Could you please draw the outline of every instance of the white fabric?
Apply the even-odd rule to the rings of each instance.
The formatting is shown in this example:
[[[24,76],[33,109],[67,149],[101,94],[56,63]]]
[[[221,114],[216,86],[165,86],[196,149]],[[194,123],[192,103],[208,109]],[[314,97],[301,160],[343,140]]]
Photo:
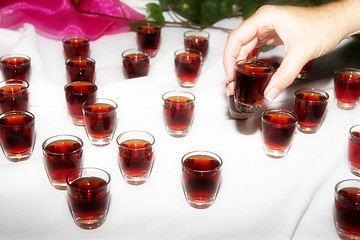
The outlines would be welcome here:
[[[342,179],[355,178],[347,167],[347,152],[348,130],[354,123],[360,123],[359,107],[348,112],[335,107],[332,76],[308,81],[297,81],[272,104],[265,104],[257,115],[246,121],[236,121],[230,118],[224,93],[225,75],[222,63],[223,50],[228,33],[217,30],[206,29],[211,33],[209,53],[196,86],[187,90],[196,95],[195,119],[189,135],[183,138],[174,138],[168,135],[163,124],[161,95],[166,91],[180,89],[175,76],[173,58],[173,51],[183,47],[183,33],[188,29],[163,27],[161,45],[157,56],[151,60],[149,76],[125,81],[122,71],[121,54],[123,50],[136,47],[135,33],[131,32],[102,37],[91,43],[91,55],[96,61],[96,83],[99,87],[98,96],[112,99],[118,103],[118,122],[115,137],[127,130],[146,130],[156,137],[156,161],[149,181],[141,186],[130,186],[122,180],[117,161],[116,139],[107,147],[95,147],[89,143],[84,128],[72,125],[69,121],[63,88],[66,82],[63,51],[61,42],[45,38],[36,34],[33,26],[28,24],[18,31],[0,29],[0,54],[15,52],[29,55],[33,61],[30,85],[31,112],[36,116],[36,142],[33,155],[29,160],[18,163],[9,162],[0,152],[0,239],[292,239],[337,239],[332,215],[334,185]],[[106,223],[96,230],[87,231],[79,228],[74,224],[67,203],[66,192],[52,188],[47,178],[43,162],[41,144],[47,137],[66,133],[78,136],[84,141],[84,165],[102,168],[111,173],[111,203]],[[327,116],[319,132],[310,136],[297,132],[293,147],[284,159],[273,159],[266,156],[262,148],[259,115],[265,108],[284,107],[293,107],[293,92],[304,85],[322,88],[330,94]],[[182,190],[180,158],[187,152],[200,149],[212,151],[221,156],[224,162],[221,187],[214,205],[204,210],[197,210],[187,204]],[[226,19],[217,24],[232,29],[241,23],[239,19]],[[283,49],[279,47],[259,56],[283,56]],[[320,66],[315,61],[314,72]],[[346,44],[352,40],[347,40],[342,44]]]

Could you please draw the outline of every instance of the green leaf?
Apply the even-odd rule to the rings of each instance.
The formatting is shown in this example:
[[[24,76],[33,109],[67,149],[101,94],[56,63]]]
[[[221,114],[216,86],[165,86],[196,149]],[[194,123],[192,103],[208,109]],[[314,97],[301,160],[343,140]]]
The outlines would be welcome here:
[[[259,1],[261,0],[242,0],[240,3],[240,4],[242,7],[243,18],[246,19],[248,18],[255,13],[259,6]]]
[[[206,0],[202,2],[201,8],[200,23],[206,25],[211,25],[218,21],[222,19],[231,17],[233,14],[233,0],[225,0],[221,1],[213,0]]]
[[[153,3],[149,3],[147,4],[146,5],[147,9],[149,13],[147,17],[145,18],[148,20],[159,22],[165,22],[165,19],[163,15],[162,10],[160,6],[160,5]]]

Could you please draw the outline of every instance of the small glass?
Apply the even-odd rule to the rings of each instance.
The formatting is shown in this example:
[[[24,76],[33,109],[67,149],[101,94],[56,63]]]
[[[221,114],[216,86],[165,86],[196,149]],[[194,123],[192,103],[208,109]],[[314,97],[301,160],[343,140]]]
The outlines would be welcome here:
[[[230,116],[234,119],[239,120],[245,120],[251,117],[253,115],[250,113],[246,112],[242,112],[238,111],[235,107],[234,99],[234,95],[231,95],[227,96],[228,107]]]
[[[350,128],[349,132],[348,151],[348,155],[349,165],[351,172],[355,175],[360,177],[360,125],[355,125]]]
[[[0,115],[0,140],[1,146],[6,158],[11,161],[16,162],[26,160],[30,158],[32,154],[35,141],[35,117],[32,113],[25,111],[17,110],[6,112]]]
[[[216,154],[208,151],[195,151],[187,153],[183,156],[181,160],[182,168],[183,186],[185,197],[190,206],[199,209],[204,209],[210,207],[214,202],[217,196],[220,184],[222,167],[223,162],[221,158]]]
[[[110,144],[114,134],[116,126],[117,120],[117,104],[113,101],[109,99],[100,98],[96,98],[91,100],[84,102],[82,109],[83,109],[84,123],[86,132],[91,144],[98,146],[102,146]]]
[[[162,95],[163,103],[163,116],[165,125],[168,133],[172,136],[177,137],[181,137],[186,136],[189,132],[191,128],[193,121],[194,115],[195,101],[195,97],[192,93],[183,91],[171,91],[166,93]]]
[[[360,70],[353,68],[343,68],[335,71],[334,81],[335,93],[335,102],[338,108],[346,110],[350,110],[355,108],[358,103],[360,95]]]
[[[62,42],[65,55],[65,59],[68,59],[74,56],[80,56],[89,57],[90,45],[90,38],[89,38],[85,36],[68,36],[64,38],[63,38]]]
[[[210,34],[209,33],[205,31],[195,30],[189,30],[191,31],[186,31],[184,34],[184,44],[185,48],[194,49],[200,51],[202,54],[202,60],[204,60],[206,58],[208,50]]]
[[[180,86],[185,87],[193,87],[195,86],[198,79],[198,77],[200,73],[202,61],[202,56],[201,52],[198,51],[193,49],[179,49],[174,52],[174,58],[176,75]]]
[[[340,239],[360,239],[360,207],[359,209],[360,201],[360,180],[356,179],[349,179],[338,182],[335,187],[334,206],[334,215],[335,227],[338,235]]]
[[[261,117],[262,121],[262,137],[264,150],[266,154],[270,157],[275,158],[281,158],[285,156],[289,150],[292,144],[294,135],[296,128],[296,124],[297,120],[295,114],[289,110],[281,109],[268,109],[262,113]]]
[[[256,47],[258,48],[254,48],[252,52],[250,54],[248,58],[253,59],[254,59],[258,58],[260,50],[260,48]]]
[[[73,56],[65,61],[66,70],[67,72],[68,82],[81,81],[87,81],[93,83],[94,83],[95,61],[95,60],[89,57],[79,56]]]
[[[21,54],[7,54],[9,55],[5,55],[0,58],[0,64],[3,74],[5,80],[13,79],[17,79],[29,82],[30,69],[31,65],[31,59],[29,56]]]
[[[155,138],[150,134],[146,132],[140,131],[130,131],[121,134],[118,136],[116,141],[118,146],[119,162],[120,169],[123,177],[125,181],[129,184],[134,185],[139,185],[143,184],[147,182],[150,176],[152,170],[154,159],[154,150]]]
[[[82,157],[83,153],[83,141],[79,138],[75,136],[71,135],[58,135],[49,138],[44,141],[42,145],[43,154],[44,158],[44,163],[48,178],[51,184],[55,189],[64,190],[66,189],[66,177],[73,171],[82,167],[83,161]]]
[[[5,112],[15,110],[19,110],[28,111],[29,109],[29,96],[28,91],[29,85],[26,81],[14,79],[9,79],[11,80],[7,80],[0,82],[0,106],[1,112]]]
[[[128,79],[140,77],[147,76],[149,71],[150,55],[146,50],[138,49],[127,49],[129,50],[125,50],[122,54],[123,60],[123,70],[125,78]]]
[[[263,93],[273,74],[275,70],[272,66],[264,62],[254,59],[245,59],[237,61],[235,68],[236,72],[235,79],[235,92],[234,97],[235,107],[239,112],[244,113],[252,114],[256,112],[261,106],[262,102],[264,101],[264,97]]]
[[[320,128],[325,116],[326,111],[329,98],[328,93],[324,91],[319,89],[315,89],[311,88],[311,89],[304,88],[296,91],[295,94],[295,112],[297,116],[297,127],[301,132],[306,133],[313,133],[317,132]]]
[[[85,81],[76,81],[67,84],[64,88],[65,92],[65,96],[71,121],[75,125],[81,126],[84,125],[84,120],[82,108],[83,103],[90,100],[95,100],[98,87],[93,83]]]
[[[155,57],[157,53],[160,44],[161,32],[161,28],[158,24],[154,23],[148,23],[143,23],[138,25],[136,29],[137,37],[137,42],[138,48],[143,49],[149,52],[151,58]]]
[[[66,180],[69,205],[74,221],[80,228],[89,230],[98,228],[105,222],[108,211],[110,200],[110,186],[111,176],[104,170],[96,168],[81,168],[69,174]]]
[[[301,70],[297,77],[297,79],[306,79],[308,76],[308,74],[311,69],[313,65],[314,60],[311,60],[305,64]]]

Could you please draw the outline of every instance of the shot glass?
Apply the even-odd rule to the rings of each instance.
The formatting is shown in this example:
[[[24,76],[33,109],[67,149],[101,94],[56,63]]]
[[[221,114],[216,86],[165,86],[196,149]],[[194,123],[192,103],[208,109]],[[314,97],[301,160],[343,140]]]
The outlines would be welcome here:
[[[308,89],[304,88],[296,91],[295,94],[295,111],[297,118],[297,126],[298,130],[304,133],[314,133],[319,130],[324,119],[329,97],[328,93],[322,90],[318,89]]]
[[[193,49],[179,49],[174,52],[174,58],[176,75],[180,86],[185,87],[193,87],[195,86],[198,79],[198,77],[200,73],[202,61],[202,56],[201,52],[198,51]]]
[[[360,180],[354,179],[348,179],[338,182],[335,187],[334,206],[334,215],[335,227],[338,235],[340,239],[360,239],[360,207],[359,209],[360,201],[359,197],[360,193]]]
[[[217,196],[220,184],[221,176],[222,165],[223,163],[221,158],[217,154],[207,151],[194,151],[188,153],[183,156],[181,160],[182,168],[183,186],[185,197],[190,206],[199,209],[204,209],[210,207],[214,202]]]
[[[86,132],[91,144],[98,146],[102,146],[110,144],[112,140],[115,131],[117,120],[117,104],[113,101],[109,99],[99,98],[95,98],[95,99],[84,102],[82,109],[83,109],[84,123]]]
[[[305,64],[301,70],[297,77],[297,79],[306,79],[308,76],[308,74],[311,69],[313,65],[313,61],[315,60],[311,60]]]
[[[360,125],[355,125],[350,128],[349,132],[348,151],[348,155],[349,165],[351,172],[355,175],[360,177]]]
[[[358,103],[360,95],[360,69],[348,68],[343,68],[335,71],[334,81],[335,93],[335,102],[338,108],[346,110],[350,110],[355,108]]]
[[[79,138],[75,136],[71,135],[58,135],[49,138],[44,141],[42,145],[43,155],[44,159],[44,163],[47,175],[51,185],[56,189],[61,190],[65,190],[67,185],[66,184],[66,177],[72,172],[82,167],[83,161],[82,157],[83,153],[83,141]]]
[[[80,126],[84,125],[84,120],[82,108],[83,103],[90,100],[95,100],[98,87],[94,83],[83,81],[76,81],[66,84],[64,88],[65,92],[65,96],[70,117],[71,121],[74,125],[78,125]]]
[[[271,77],[275,70],[272,66],[264,62],[253,59],[245,59],[237,61],[235,68],[236,72],[235,79],[235,90],[234,99],[235,107],[239,112],[244,113],[252,114],[256,112],[260,108],[263,101],[264,101],[264,97],[263,93],[266,87],[269,82]]]
[[[140,131],[131,131],[120,134],[116,140],[118,146],[119,164],[120,170],[124,179],[128,184],[135,185],[139,185],[143,184],[147,182],[150,176],[152,170],[154,159],[154,150],[155,138],[150,134],[146,132]]]
[[[2,149],[6,158],[11,161],[16,162],[26,160],[30,158],[32,154],[35,141],[35,118],[33,114],[26,111],[15,110],[0,114],[0,141]]]
[[[262,121],[262,136],[264,151],[269,157],[276,158],[281,158],[285,156],[289,150],[292,144],[297,122],[296,115],[292,112],[288,110],[282,109],[268,109],[262,113],[261,117]]]
[[[110,200],[110,186],[111,176],[104,170],[96,168],[81,168],[69,174],[66,180],[69,205],[73,219],[77,226],[83,229],[95,229],[101,226],[105,222],[108,211]]]
[[[95,61],[95,60],[89,57],[79,56],[74,56],[66,60],[65,64],[67,73],[68,82],[81,81],[87,81],[93,83],[94,83]]]
[[[5,80],[12,79],[17,79],[29,82],[30,69],[31,65],[31,58],[28,56],[21,54],[7,54],[9,55],[5,55],[0,58],[0,64],[3,74]]]
[[[186,31],[184,34],[184,44],[185,48],[194,49],[200,51],[202,54],[202,60],[204,60],[206,58],[208,50],[210,34],[209,33],[205,31],[195,30],[189,30],[191,31]]]
[[[137,37],[137,42],[138,48],[143,49],[149,52],[151,58],[155,57],[157,53],[160,44],[161,32],[161,28],[158,24],[152,23],[145,23],[138,25],[136,29]]]
[[[254,59],[258,58],[258,57],[260,50],[259,48],[254,48],[252,52],[250,53],[249,57],[250,59]]]
[[[129,50],[125,50],[122,54],[123,60],[123,70],[125,78],[128,79],[140,77],[147,76],[149,71],[150,55],[146,50],[138,49],[127,49]]]
[[[15,110],[19,110],[28,111],[29,109],[29,98],[28,89],[29,85],[26,81],[14,79],[9,79],[11,80],[7,80],[0,82],[0,106],[1,112],[5,112]]]
[[[194,116],[195,100],[195,96],[189,92],[183,91],[171,91],[162,95],[163,103],[163,117],[166,128],[169,135],[176,137],[181,137],[186,136],[189,132],[191,128]]]
[[[62,42],[65,55],[65,59],[68,59],[74,56],[80,56],[89,57],[90,42],[90,38],[89,38],[85,36],[68,36],[64,38],[63,38]]]
[[[229,113],[232,118],[238,120],[245,120],[251,117],[253,115],[250,113],[246,112],[242,112],[238,111],[235,107],[234,100],[234,95],[229,95],[228,97],[227,95],[227,100]]]

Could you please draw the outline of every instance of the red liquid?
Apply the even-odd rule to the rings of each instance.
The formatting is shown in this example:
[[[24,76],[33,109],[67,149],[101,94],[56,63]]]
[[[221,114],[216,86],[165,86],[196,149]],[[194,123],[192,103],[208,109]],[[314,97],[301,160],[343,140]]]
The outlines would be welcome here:
[[[83,56],[88,57],[89,55],[89,40],[84,38],[73,38],[71,39],[66,39],[63,43],[64,52],[67,59],[74,56]]]
[[[201,59],[199,54],[193,53],[181,53],[175,56],[175,63],[176,73],[179,80],[187,82],[195,82],[197,79],[199,73],[202,60]]]
[[[285,113],[269,113],[264,116],[264,120],[262,125],[263,137],[264,144],[269,148],[274,149],[278,149],[280,150],[285,149],[290,146],[292,140],[296,125],[296,119],[293,117]],[[285,125],[279,125],[281,124],[287,124]]]
[[[184,165],[182,169],[183,174],[184,186],[186,192],[189,198],[194,200],[201,201],[205,201],[215,197],[219,186],[221,172],[217,169],[220,165],[219,161],[214,158],[210,156],[204,155],[195,155],[187,158],[183,163]]]
[[[21,80],[28,81],[28,79],[30,68],[30,61],[28,58],[22,57],[10,57],[2,60],[1,63],[3,73],[5,80],[12,79],[19,79]]]
[[[311,69],[313,64],[313,60],[310,61],[304,65],[300,72],[300,74],[304,74],[308,73]]]
[[[312,127],[318,127],[323,120],[324,114],[326,110],[327,104],[326,98],[323,94],[315,92],[299,92],[295,98],[295,111],[297,118],[298,124],[305,126]],[[302,101],[307,100],[309,101]]]
[[[348,149],[348,157],[351,165],[355,166],[355,167],[360,169],[360,133],[359,131],[355,131],[353,132],[352,132],[349,140]]]
[[[254,48],[249,57],[250,59],[257,58],[259,54],[259,48]]]
[[[238,65],[236,69],[235,84],[235,98],[237,102],[239,102],[250,105],[258,105],[262,103],[264,99],[263,93],[266,87],[270,80],[271,76],[272,69],[267,65],[259,63],[254,62],[252,63],[246,63],[242,65]]]
[[[69,112],[72,117],[82,119],[83,117],[82,106],[84,102],[90,100],[95,99],[96,95],[97,87],[94,85],[90,83],[84,82],[74,82],[71,84],[66,86],[65,90],[65,94],[68,108]]]
[[[168,127],[175,130],[180,130],[187,129],[191,124],[193,118],[194,106],[194,102],[189,98],[181,96],[172,96],[174,97],[169,97],[165,99],[163,107],[165,122]]]
[[[81,58],[73,58],[70,60],[66,62],[66,69],[68,74],[69,80],[69,82],[80,81],[87,81],[92,83],[94,82],[95,62],[89,59],[83,58],[79,57]]]
[[[21,85],[15,84],[10,84],[4,86],[0,88],[0,107],[2,112],[5,112],[13,110],[20,110],[27,111],[29,107],[28,91],[26,87]]]
[[[131,54],[127,55],[123,58],[124,74],[126,78],[134,78],[138,77],[147,76],[148,75],[149,67],[149,62],[150,62],[149,58],[144,54],[139,54]]]
[[[2,146],[7,153],[12,154],[18,154],[26,152],[32,149],[33,144],[35,139],[34,138],[35,133],[34,120],[31,116],[24,114],[20,113],[18,114],[14,114],[3,116],[0,120],[0,139]]]
[[[153,152],[152,145],[148,141],[139,139],[130,139],[132,140],[127,140],[121,143],[119,147],[119,160],[120,166],[124,175],[134,177],[140,177],[148,174],[152,167],[153,161]]]
[[[116,122],[116,114],[115,107],[109,104],[98,103],[91,105],[85,107],[84,112],[84,117],[85,125],[87,129],[89,135],[95,138],[103,138],[111,136],[114,130]]]
[[[109,204],[109,199],[110,195],[109,188],[106,181],[100,178],[96,177],[85,177],[74,180],[76,181],[72,182],[68,188],[68,195],[69,201],[74,217],[80,225],[82,221],[87,222],[93,222],[94,224],[98,224],[102,223],[105,219],[107,211]],[[94,226],[95,225],[86,226],[87,224],[79,227],[94,228],[100,225]]]
[[[66,184],[66,178],[68,174],[75,170],[80,168],[82,165],[82,156],[83,150],[80,148],[82,147],[80,143],[74,140],[68,139],[59,140],[49,143],[45,148],[44,155],[47,171],[52,181],[57,184]]]
[[[348,235],[350,236],[353,234],[359,235],[360,233],[360,189],[352,187],[347,187],[340,190],[339,193],[340,196],[337,195],[335,199],[335,221],[340,229]]]
[[[161,32],[161,28],[157,26],[153,26],[149,25],[151,26],[138,26],[137,29],[137,43],[139,48],[147,51],[150,53],[151,57],[155,56],[159,45]]]
[[[197,50],[201,52],[202,54],[202,59],[205,59],[208,49],[209,41],[207,38],[200,36],[192,36],[185,38],[184,42],[185,48],[188,48]]]
[[[264,62],[270,65],[276,70],[279,68],[280,64],[280,63],[275,60],[271,59],[258,59],[258,61]]]
[[[347,103],[354,103],[358,101],[360,94],[360,76],[355,74],[349,73],[345,73],[343,74],[336,74],[334,78],[335,94],[336,99],[342,102]]]

